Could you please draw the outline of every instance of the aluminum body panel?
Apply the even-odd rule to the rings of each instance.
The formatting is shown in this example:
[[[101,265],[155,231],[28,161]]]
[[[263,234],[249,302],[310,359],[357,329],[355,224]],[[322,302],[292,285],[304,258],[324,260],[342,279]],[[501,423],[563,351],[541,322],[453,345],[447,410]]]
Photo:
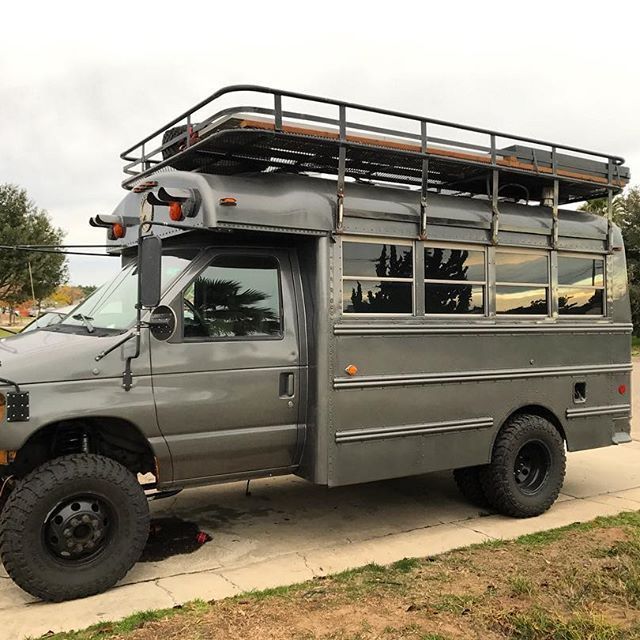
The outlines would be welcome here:
[[[114,351],[99,362],[94,361],[96,355],[119,340],[122,336],[96,337],[90,335],[64,333],[48,330],[39,330],[0,341],[1,376],[18,381],[22,390],[30,392],[30,418],[29,422],[3,423],[0,435],[0,449],[18,450],[32,434],[52,423],[89,417],[96,418],[117,418],[129,423],[122,428],[136,429],[146,437],[157,459],[162,479],[169,481],[173,475],[168,447],[158,427],[153,402],[153,392],[146,335],[143,336],[141,356],[133,362],[134,379],[131,391],[126,393],[122,388],[122,374],[126,357],[132,346],[131,342]]]
[[[200,482],[216,476],[247,473],[293,466],[297,461],[300,438],[305,436],[299,433],[299,398],[304,398],[302,369],[298,341],[297,311],[289,255],[283,251],[245,248],[241,250],[213,249],[200,259],[199,266],[204,268],[217,254],[274,255],[280,264],[284,336],[265,339],[253,338],[183,340],[179,325],[176,338],[164,343],[151,338],[151,356],[156,408],[159,425],[171,451],[174,467],[174,482]],[[166,296],[180,318],[181,292],[196,275],[197,266],[179,280]],[[294,391],[292,397],[280,395],[280,380],[283,375],[294,375]]]

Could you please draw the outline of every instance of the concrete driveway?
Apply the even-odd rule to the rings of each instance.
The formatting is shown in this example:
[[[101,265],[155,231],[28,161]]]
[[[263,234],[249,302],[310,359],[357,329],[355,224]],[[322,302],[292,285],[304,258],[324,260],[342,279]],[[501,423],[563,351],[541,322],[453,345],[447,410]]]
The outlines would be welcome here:
[[[479,512],[461,499],[448,473],[327,490],[296,478],[278,478],[251,482],[251,495],[245,496],[245,482],[183,492],[174,498],[151,503],[155,530],[145,556],[120,585],[106,593],[82,600],[58,604],[37,602],[14,585],[3,572],[0,576],[0,638],[8,640],[82,627],[101,621],[117,619],[139,610],[170,607],[195,598],[215,599],[250,590],[293,583],[371,562],[388,563],[406,557],[428,555],[493,538],[507,538],[622,511],[640,509],[640,440],[623,446],[570,454],[566,481],[559,502],[547,513],[535,519],[517,520]],[[640,388],[640,359],[634,369],[634,388]],[[640,394],[633,395],[634,415],[640,417]],[[202,545],[197,539],[199,531],[212,538]],[[640,435],[640,418],[636,418],[634,432]]]

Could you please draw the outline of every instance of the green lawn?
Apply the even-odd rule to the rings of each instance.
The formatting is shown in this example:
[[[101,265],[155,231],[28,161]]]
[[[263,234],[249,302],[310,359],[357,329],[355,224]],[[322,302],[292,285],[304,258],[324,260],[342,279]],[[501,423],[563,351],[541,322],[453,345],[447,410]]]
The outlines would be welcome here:
[[[640,337],[632,336],[632,355],[637,356],[635,355],[640,355]]]
[[[419,559],[405,559],[385,567],[375,564],[295,585],[245,594],[217,602],[196,601],[166,610],[141,612],[117,622],[104,622],[81,631],[45,635],[48,640],[240,640],[251,638],[277,640],[460,640],[470,638],[493,640],[627,640],[640,638],[640,512],[631,512],[521,537],[513,541],[495,540],[436,556]]]

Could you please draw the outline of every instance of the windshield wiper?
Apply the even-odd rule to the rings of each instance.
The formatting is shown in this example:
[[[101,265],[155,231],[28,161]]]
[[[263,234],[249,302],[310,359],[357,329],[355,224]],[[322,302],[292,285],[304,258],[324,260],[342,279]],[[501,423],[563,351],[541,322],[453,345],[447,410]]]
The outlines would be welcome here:
[[[88,333],[94,333],[95,329],[91,322],[94,318],[81,314],[76,314],[72,316],[73,319],[81,321],[86,328]]]

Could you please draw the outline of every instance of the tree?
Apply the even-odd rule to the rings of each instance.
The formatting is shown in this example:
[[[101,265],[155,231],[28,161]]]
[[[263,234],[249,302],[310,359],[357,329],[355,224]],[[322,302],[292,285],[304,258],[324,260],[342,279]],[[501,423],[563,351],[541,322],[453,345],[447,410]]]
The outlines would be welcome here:
[[[613,220],[621,228],[626,252],[628,277],[634,335],[640,335],[640,187],[636,186],[627,190],[624,194],[615,197],[613,203]],[[607,199],[598,199],[584,204],[579,209],[606,216],[607,208]]]
[[[24,302],[32,297],[32,279],[34,296],[38,302],[52,293],[58,285],[66,279],[67,275],[66,257],[60,253],[51,253],[16,251],[1,249],[0,254],[0,298],[13,307]],[[0,245],[10,246],[23,245],[56,245],[62,242],[64,235],[62,230],[54,227],[46,211],[39,209],[28,197],[25,189],[9,184],[2,184],[0,188]],[[31,277],[29,270],[31,266]]]
[[[194,303],[187,302],[187,306],[194,316],[193,321],[198,326],[189,329],[199,336],[206,327],[209,336],[243,336],[259,334],[273,334],[279,331],[279,320],[271,307],[258,305],[270,299],[267,293],[254,289],[245,289],[242,284],[236,281],[219,279],[211,279],[201,276],[194,282]]]

